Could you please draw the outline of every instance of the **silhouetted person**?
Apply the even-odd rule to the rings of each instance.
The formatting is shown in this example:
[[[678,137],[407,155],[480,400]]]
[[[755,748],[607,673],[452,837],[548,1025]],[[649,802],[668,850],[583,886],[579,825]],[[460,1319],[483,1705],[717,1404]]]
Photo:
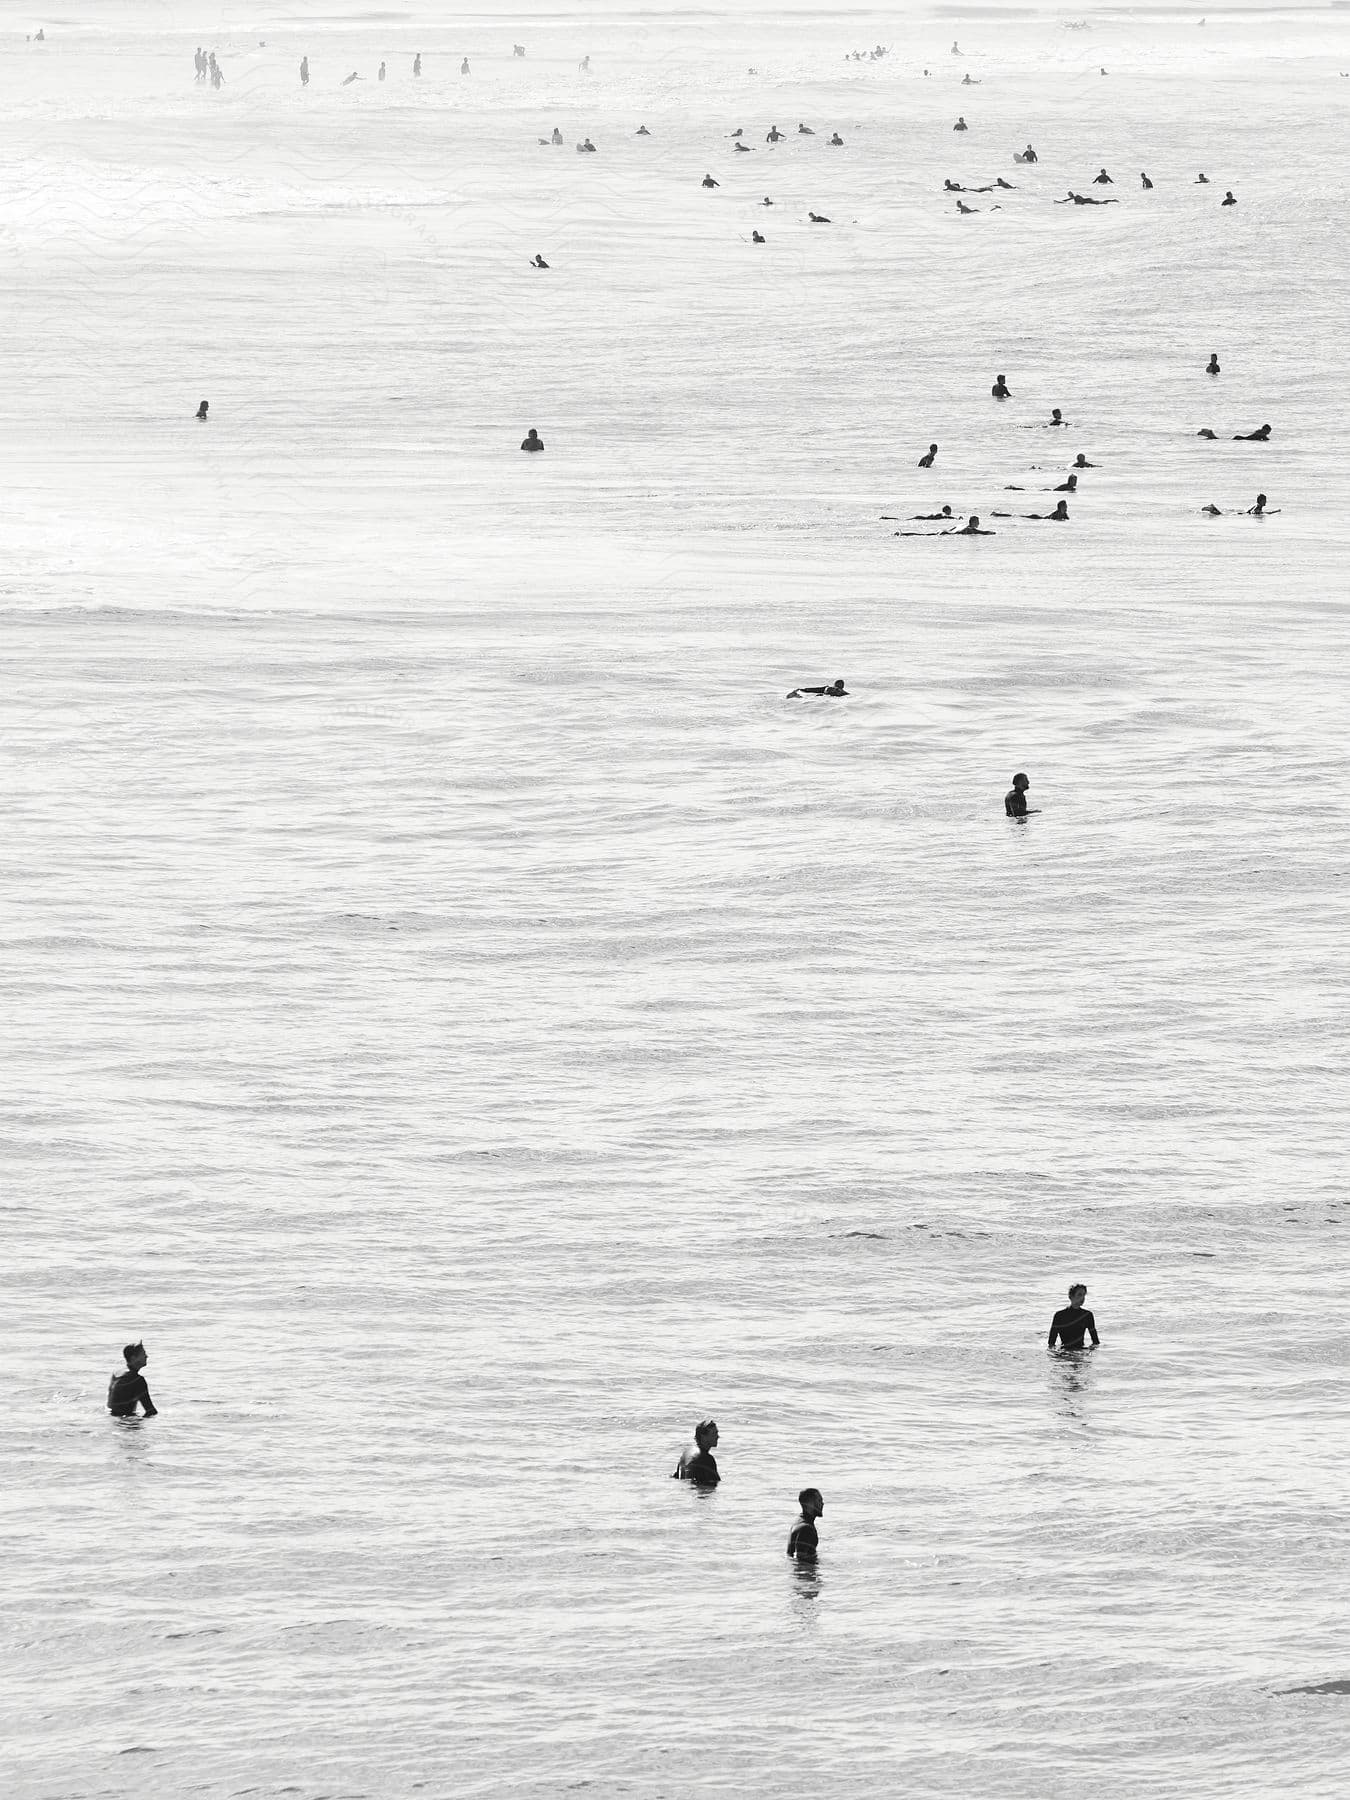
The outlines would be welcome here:
[[[945,503],[939,512],[922,515],[912,515],[911,517],[918,521],[938,521],[951,520],[953,516],[952,507]]]
[[[1074,473],[1070,473],[1064,483],[1058,485],[1050,491],[1059,492],[1076,493],[1078,476]]]
[[[1018,156],[1015,159],[1025,163],[1035,163],[1039,161],[1038,156],[1031,144],[1029,142],[1024,151]]]
[[[1221,205],[1224,207],[1237,205],[1237,201],[1231,190],[1227,190]]]
[[[1003,374],[998,374],[991,390],[992,397],[998,400],[1005,400],[1012,397]]]
[[[1063,419],[1060,408],[1053,408],[1051,419],[1047,422],[1051,426],[1067,426],[1069,422]]]
[[[1064,1350],[1075,1351],[1084,1349],[1084,1335],[1090,1335],[1094,1349],[1100,1342],[1093,1314],[1082,1305],[1087,1293],[1085,1285],[1076,1282],[1068,1291],[1069,1306],[1055,1313],[1049,1330],[1048,1347],[1055,1348],[1057,1341]]]
[[[302,87],[307,86],[309,82],[310,74],[307,56],[302,58],[299,68],[299,73]]]
[[[387,70],[385,61],[381,61],[378,71],[378,80],[383,83],[386,80]]]
[[[957,205],[958,213],[966,216],[977,214],[980,209],[976,209],[969,206],[962,200],[958,198]]]
[[[555,126],[551,135],[551,143],[555,146],[563,146],[564,139],[560,129]]]
[[[596,153],[596,147],[588,136],[577,146],[578,152],[589,153]]]
[[[817,1558],[819,1542],[815,1521],[823,1516],[824,1504],[820,1491],[814,1488],[805,1488],[799,1494],[800,1516],[790,1529],[785,1554],[799,1562],[814,1562]]]
[[[645,125],[639,127],[634,135],[640,135],[649,136],[651,135],[648,129]]]
[[[1083,453],[1079,452],[1075,460],[1074,468],[1079,469],[1083,469],[1094,468],[1098,466],[1088,461]]]
[[[466,76],[470,74],[470,66],[467,57],[462,60],[460,72],[462,76]]]
[[[814,135],[814,131],[803,123],[799,123],[797,130],[799,135]]]
[[[992,529],[981,528],[979,515],[971,515],[966,525],[954,531],[945,532],[937,535],[995,535]]]
[[[545,446],[538,436],[537,428],[530,428],[527,435],[526,439],[522,441],[520,448],[527,452],[538,452],[543,450]]]
[[[765,237],[757,230],[752,230],[752,242],[758,244],[762,244],[766,242]]]
[[[1209,184],[1209,178],[1202,172],[1198,175],[1196,184]]]
[[[715,1420],[705,1420],[695,1426],[694,1445],[682,1452],[673,1475],[675,1479],[688,1480],[699,1486],[710,1487],[717,1485],[720,1477],[713,1451],[720,1438]]]
[[[358,72],[354,71],[345,78],[341,85],[348,85],[360,79]]]
[[[1113,180],[1109,175],[1103,166],[1097,176],[1093,178],[1094,184],[1101,185],[1113,185]]]
[[[543,258],[541,254],[536,253],[532,265],[535,269],[546,270],[551,266]]]
[[[1028,815],[1026,796],[1029,785],[1029,777],[1024,773],[1020,772],[1014,775],[1012,787],[1005,797],[1005,815],[1012,818],[1022,818]]]
[[[203,398],[200,402],[195,417],[199,420],[206,420],[208,416],[209,406],[209,402]]]
[[[753,153],[751,147],[741,142],[737,142],[732,146],[735,153]]]
[[[937,453],[938,447],[936,443],[931,443],[927,453],[919,459],[918,466],[922,468],[930,468],[933,464]]]
[[[1069,522],[1069,516],[1066,501],[1061,499],[1057,504],[1055,510],[1048,514],[1037,514],[1023,515],[1026,519],[1060,522]]]
[[[1233,441],[1253,441],[1264,442],[1269,439],[1272,428],[1269,424],[1265,424],[1257,430],[1249,434],[1235,434]]]
[[[1154,185],[1146,173],[1141,172],[1141,185],[1143,189],[1148,190],[1152,189]]]
[[[837,147],[842,146],[845,142],[836,131],[829,140],[829,145]]]
[[[766,138],[766,142],[775,143],[781,140],[784,135],[778,129],[774,124]]]
[[[701,184],[704,188],[710,189],[719,187],[720,183],[715,180],[710,174],[705,174]]]
[[[125,1370],[114,1374],[109,1383],[107,1398],[107,1410],[115,1417],[135,1417],[137,1405],[141,1406],[146,1417],[155,1416],[157,1412],[142,1372],[148,1359],[142,1342],[126,1345],[123,1354],[127,1366]]]
[[[420,52],[415,55],[412,70],[414,77],[420,77],[422,70],[422,58]]]
[[[768,207],[774,204],[770,197],[766,196],[761,200],[761,206]]]
[[[1216,353],[1211,353],[1211,357],[1206,367],[1206,373],[1212,376],[1220,374],[1221,370],[1219,362]]]
[[[966,132],[968,128],[963,116],[959,116],[952,129],[958,132]]]
[[[1263,493],[1259,493],[1254,506],[1247,509],[1250,516],[1261,517],[1265,515],[1266,509],[1267,496]]]
[[[829,217],[809,212],[808,215],[809,222],[818,223],[828,223],[832,222]]]
[[[846,697],[847,691],[841,677],[829,685],[801,687],[793,690],[786,697],[793,698],[810,696],[831,697]]]

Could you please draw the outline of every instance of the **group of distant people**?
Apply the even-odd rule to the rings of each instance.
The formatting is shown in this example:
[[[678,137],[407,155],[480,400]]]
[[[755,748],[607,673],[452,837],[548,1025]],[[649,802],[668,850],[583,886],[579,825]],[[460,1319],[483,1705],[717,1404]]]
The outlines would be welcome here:
[[[1087,1353],[1101,1345],[1093,1313],[1084,1306],[1088,1291],[1082,1282],[1073,1282],[1068,1291],[1069,1306],[1057,1310],[1051,1320],[1046,1347],[1073,1355]],[[671,1477],[708,1491],[720,1485],[720,1473],[714,1453],[720,1440],[719,1427],[714,1419],[699,1420],[693,1432],[693,1443],[681,1452]],[[818,1559],[820,1539],[817,1524],[826,1509],[821,1491],[814,1486],[801,1489],[798,1495],[798,1517],[791,1523],[786,1542],[786,1556],[800,1564],[814,1563]],[[1014,811],[1009,795],[1009,816],[1025,816],[1025,775],[1017,775],[1015,783],[1021,783],[1021,811]]]
[[[219,89],[225,79],[214,51],[206,53],[199,45],[194,54],[195,82],[201,83],[209,80],[213,89]]]

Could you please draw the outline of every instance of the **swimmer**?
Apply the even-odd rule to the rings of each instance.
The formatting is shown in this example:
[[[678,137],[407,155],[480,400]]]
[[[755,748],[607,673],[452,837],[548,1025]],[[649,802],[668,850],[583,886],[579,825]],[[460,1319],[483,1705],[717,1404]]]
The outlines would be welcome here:
[[[1023,515],[1026,519],[1059,522],[1070,522],[1066,501],[1061,498],[1052,514],[1039,514]]]
[[[1151,190],[1154,185],[1146,173],[1141,172],[1141,187],[1146,190]]]
[[[547,270],[550,266],[543,258],[541,254],[536,253],[531,265],[536,269]]]
[[[378,80],[383,83],[386,79],[387,71],[386,63],[381,60],[378,71]]]
[[[797,130],[799,135],[814,135],[814,131],[803,123],[799,123]]]
[[[1255,505],[1247,510],[1249,516],[1265,517],[1267,497],[1264,493],[1258,493]]]
[[[963,78],[962,85],[968,86],[977,85],[982,85],[982,82],[973,80],[968,73]]]
[[[467,57],[462,60],[460,72],[462,76],[466,76],[470,74],[470,66]]]
[[[1201,438],[1212,441],[1216,440],[1217,434],[1212,430],[1208,428],[1201,428],[1196,435]]]
[[[1004,375],[1000,373],[996,376],[996,380],[991,389],[992,397],[998,400],[1005,400],[1012,397]]]
[[[1061,493],[1076,493],[1078,477],[1075,473],[1070,473],[1063,484],[1059,484],[1050,491]]]
[[[360,79],[358,72],[353,71],[349,76],[345,78],[341,85],[346,86]]]
[[[1212,352],[1211,357],[1205,371],[1208,375],[1215,376],[1221,373],[1221,367],[1218,360],[1217,354]]]
[[[958,199],[957,206],[958,212],[964,215],[970,215],[977,214],[980,210],[969,207],[964,201]]]
[[[578,153],[596,153],[596,147],[587,136],[577,147]]]
[[[588,53],[581,61],[578,66],[580,72],[590,73],[590,56]]]
[[[959,48],[958,43],[954,40],[951,50],[951,54],[955,56],[960,56],[962,53]]]
[[[1029,142],[1025,149],[1017,159],[1025,163],[1033,164],[1039,161],[1038,156],[1031,144]]]
[[[1007,817],[1020,818],[1028,816],[1028,810],[1026,802],[1026,793],[1029,786],[1029,777],[1022,771],[1013,776],[1012,788],[1005,796],[1005,813]]]
[[[752,242],[758,244],[762,244],[766,242],[765,237],[757,230],[752,230]]]
[[[739,139],[743,134],[743,128],[737,128],[728,135],[733,139]]]
[[[827,216],[815,214],[814,212],[809,212],[808,217],[809,221],[815,223],[828,223],[832,222]]]
[[[551,135],[551,144],[555,146],[562,146],[564,142],[563,136],[559,128],[555,127]]]
[[[209,402],[204,399],[200,403],[195,415],[197,419],[203,421],[207,419],[209,408]]]
[[[775,124],[771,129],[765,141],[771,143],[775,143],[779,141],[783,138],[784,134],[780,132]]]
[[[969,129],[965,121],[963,116],[959,116],[953,127],[953,131],[964,132]]]
[[[1209,178],[1202,172],[1198,174],[1196,185],[1205,184],[1209,184]]]
[[[1015,185],[1007,182],[1000,177],[995,180],[994,186],[1007,191],[1016,191]]]
[[[1064,419],[1059,408],[1054,408],[1052,411],[1052,416],[1048,423],[1050,427],[1066,426],[1070,423]]]
[[[145,1418],[158,1414],[142,1372],[148,1359],[142,1342],[126,1345],[123,1354],[127,1366],[125,1371],[119,1371],[110,1379],[107,1396],[107,1410],[115,1417],[135,1417],[137,1404],[141,1405]]]
[[[840,678],[828,685],[803,687],[792,690],[786,697],[793,698],[810,696],[831,697],[847,697],[847,692],[843,679]]]
[[[420,77],[422,72],[422,60],[421,53],[417,53],[414,58],[412,72],[415,77]]]
[[[948,179],[944,179],[944,191],[955,193],[963,193],[966,191],[964,187]]]
[[[840,135],[836,131],[828,141],[831,146],[838,147],[843,146],[844,141]]]
[[[953,513],[950,504],[944,504],[940,512],[924,515],[911,515],[917,521],[947,521],[952,519]]]
[[[938,449],[937,443],[931,443],[927,453],[919,459],[918,466],[922,468],[932,468]]]
[[[1231,190],[1227,190],[1221,205],[1222,207],[1234,206],[1238,203]]]
[[[307,56],[302,58],[299,69],[300,80],[303,87],[308,85],[309,79],[309,68]]]
[[[720,1477],[713,1451],[720,1438],[715,1420],[707,1420],[697,1423],[694,1433],[694,1445],[682,1451],[672,1478],[690,1481],[699,1487],[713,1487],[719,1483]]]
[[[1082,1305],[1087,1293],[1085,1285],[1077,1282],[1068,1289],[1069,1306],[1055,1313],[1049,1330],[1048,1347],[1055,1348],[1057,1340],[1064,1350],[1077,1351],[1084,1349],[1084,1335],[1090,1335],[1093,1349],[1100,1344],[1093,1314]]]
[[[635,135],[649,136],[651,135],[648,129],[645,125],[638,128]]]
[[[1103,165],[1097,176],[1093,178],[1094,184],[1101,185],[1112,185],[1113,181]]]
[[[1120,203],[1115,198],[1099,199],[1079,195],[1071,190],[1066,199],[1079,206],[1101,206]],[[1055,204],[1067,203],[1064,201],[1060,201]]]
[[[1271,434],[1272,428],[1269,424],[1265,424],[1257,430],[1249,434],[1235,434],[1233,441],[1246,441],[1267,442]]]
[[[536,428],[530,428],[526,438],[520,445],[521,450],[532,453],[542,451],[546,448],[539,436]]]
[[[1080,452],[1077,456],[1073,465],[1075,469],[1085,469],[1094,468],[1098,466],[1087,460],[1084,453]]]
[[[774,203],[767,195],[761,200],[761,205],[765,207],[771,207]]]
[[[996,535],[991,529],[981,528],[979,515],[971,515],[966,525],[954,531],[945,532],[937,535]]]
[[[733,147],[736,152],[743,153],[753,153],[750,146],[737,142]]]
[[[713,189],[719,187],[720,183],[713,178],[710,173],[706,173],[701,183],[702,187],[709,189]]]
[[[819,1539],[815,1521],[823,1516],[824,1502],[819,1490],[814,1488],[804,1488],[799,1494],[800,1516],[791,1528],[785,1554],[799,1562],[814,1562],[817,1557]]]

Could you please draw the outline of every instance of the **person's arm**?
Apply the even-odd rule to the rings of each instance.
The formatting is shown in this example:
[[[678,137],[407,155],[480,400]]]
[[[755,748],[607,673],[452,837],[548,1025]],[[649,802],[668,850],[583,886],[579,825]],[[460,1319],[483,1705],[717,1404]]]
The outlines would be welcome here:
[[[1087,1329],[1091,1337],[1093,1347],[1099,1346],[1100,1342],[1093,1314],[1089,1312],[1086,1319]]]
[[[158,1410],[154,1405],[145,1379],[142,1375],[138,1381],[137,1397],[142,1405],[145,1417],[156,1416]]]
[[[786,1553],[790,1558],[795,1556],[797,1538],[801,1528],[799,1522],[791,1528],[787,1542]]]
[[[1048,1347],[1052,1348],[1055,1347],[1059,1336],[1059,1318],[1057,1313],[1052,1319],[1048,1337]]]

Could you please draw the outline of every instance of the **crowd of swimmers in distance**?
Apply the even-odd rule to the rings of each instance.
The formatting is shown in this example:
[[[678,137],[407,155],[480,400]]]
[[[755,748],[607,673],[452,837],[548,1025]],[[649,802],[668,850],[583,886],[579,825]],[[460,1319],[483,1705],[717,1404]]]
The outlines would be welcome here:
[[[1068,1290],[1069,1305],[1054,1312],[1048,1332],[1047,1348],[1074,1356],[1089,1353],[1101,1344],[1093,1313],[1084,1306],[1088,1289],[1080,1282],[1074,1282]],[[694,1428],[693,1442],[680,1453],[672,1476],[706,1492],[718,1487],[721,1479],[714,1452],[720,1439],[716,1420],[701,1420]],[[798,1563],[815,1563],[819,1552],[818,1522],[824,1515],[824,1500],[819,1488],[805,1487],[798,1494],[798,1515],[788,1531],[786,1555]],[[1020,775],[1014,779],[1025,786],[1026,776]]]

